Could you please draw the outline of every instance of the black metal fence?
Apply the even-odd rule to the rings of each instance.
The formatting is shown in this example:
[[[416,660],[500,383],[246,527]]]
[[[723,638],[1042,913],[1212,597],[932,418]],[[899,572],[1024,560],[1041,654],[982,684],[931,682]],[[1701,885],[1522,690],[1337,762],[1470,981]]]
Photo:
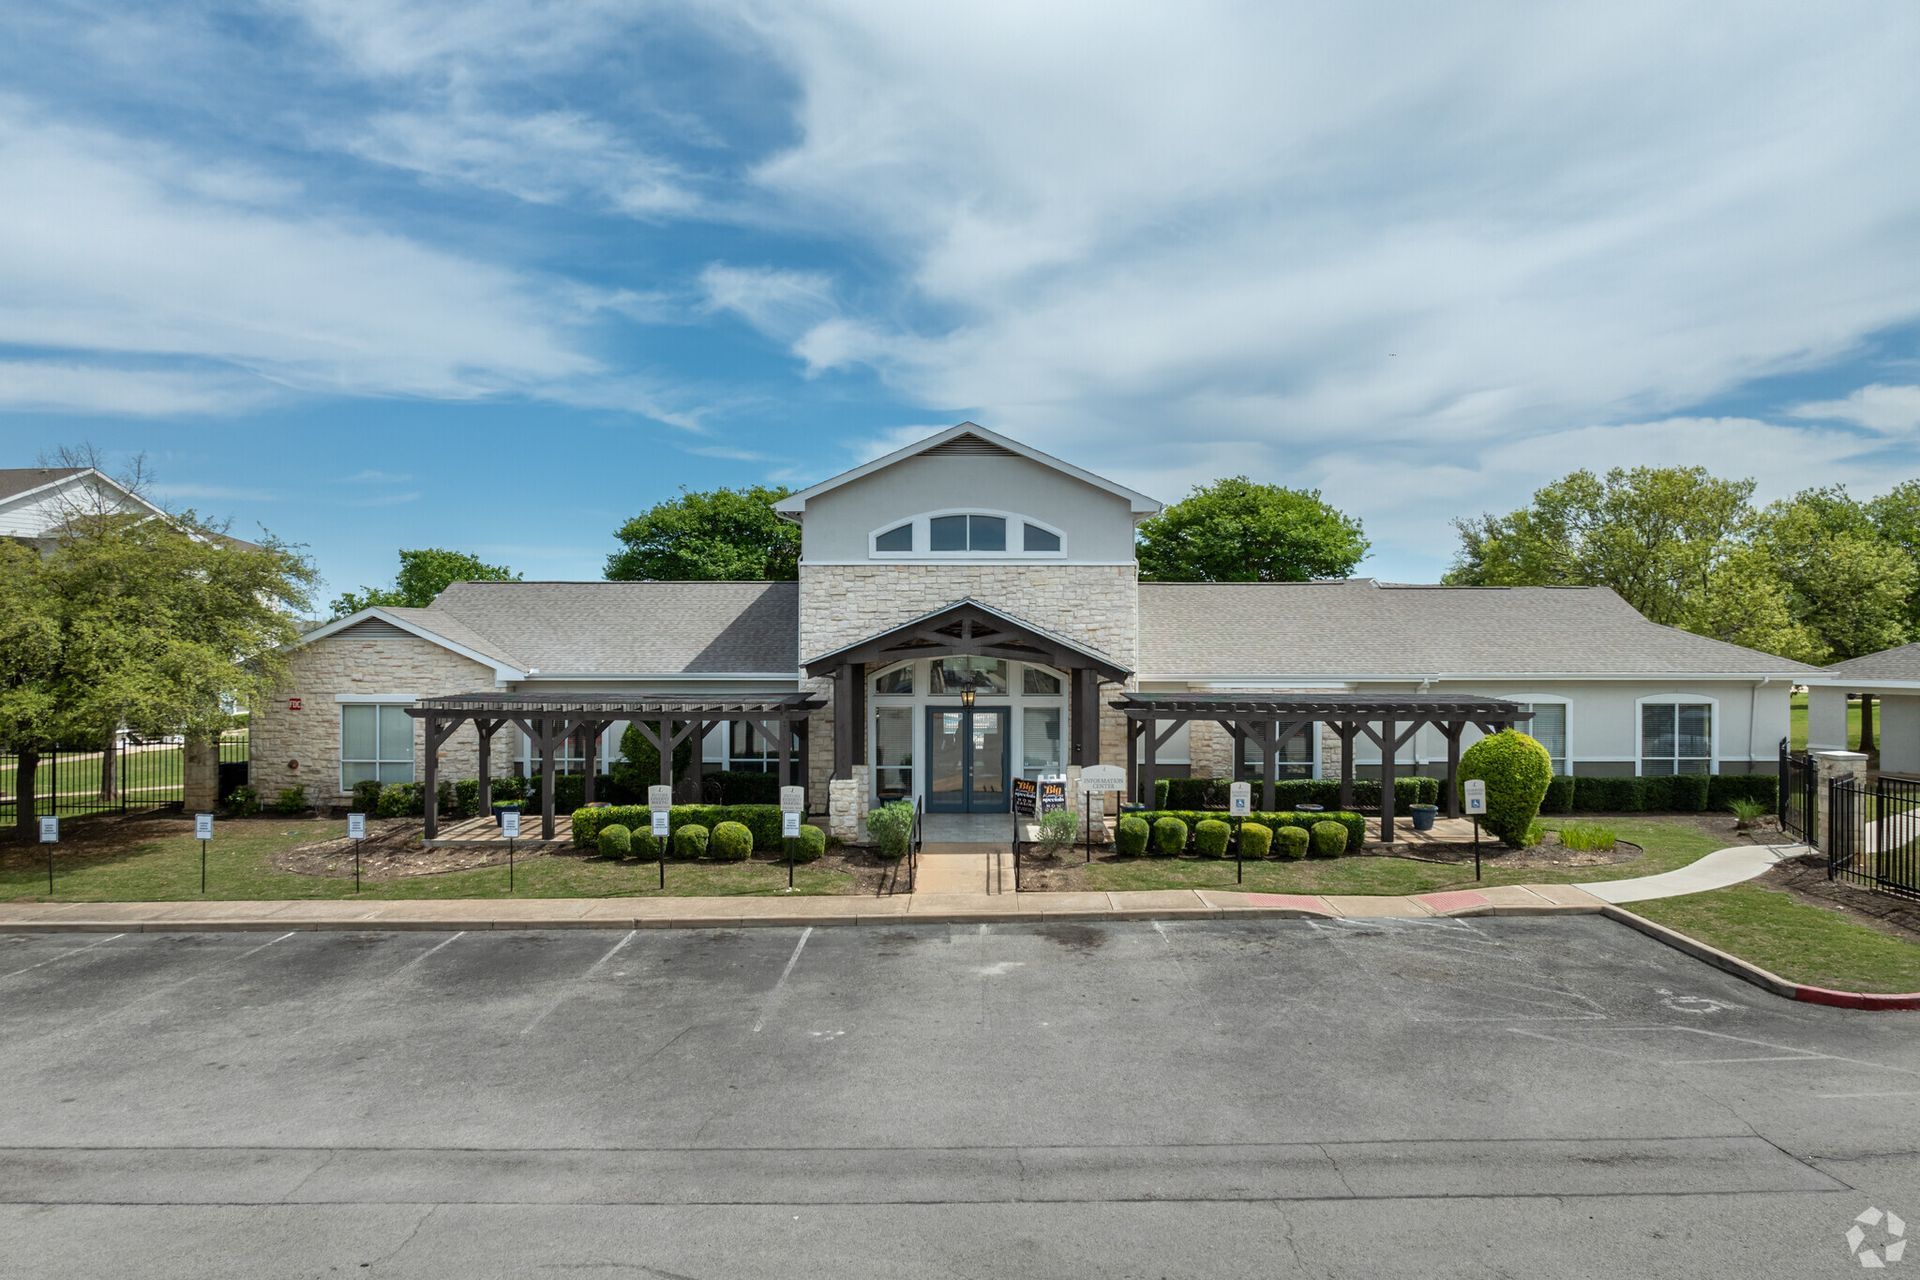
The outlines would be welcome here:
[[[1782,738],[1779,751],[1779,789],[1777,808],[1782,830],[1805,843],[1815,843],[1813,828],[1816,818],[1816,774],[1811,756],[1806,753],[1795,754],[1790,752],[1787,740]]]
[[[1881,777],[1870,783],[1838,778],[1828,786],[1827,847],[1829,878],[1881,892],[1920,898],[1920,781]]]
[[[60,747],[40,753],[34,777],[34,805],[37,816],[76,816],[108,812],[128,813],[182,804],[184,792],[184,743],[179,737],[147,739],[121,734],[103,747]],[[249,752],[249,735],[244,728],[223,733],[220,742],[221,794],[230,793],[229,778],[245,781]],[[18,808],[19,756],[0,751],[0,829],[15,822]]]

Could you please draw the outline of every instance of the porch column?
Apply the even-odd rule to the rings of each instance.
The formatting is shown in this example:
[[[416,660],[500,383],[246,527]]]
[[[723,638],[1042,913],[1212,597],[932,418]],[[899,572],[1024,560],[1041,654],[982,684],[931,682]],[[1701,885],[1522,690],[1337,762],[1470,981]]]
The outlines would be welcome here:
[[[1380,819],[1381,842],[1389,845],[1393,840],[1395,792],[1396,721],[1388,719],[1381,722],[1382,760]]]
[[[1838,687],[1815,685],[1808,688],[1807,751],[1850,751],[1854,745],[1848,740],[1847,722],[1848,690]]]
[[[833,671],[834,758],[833,778],[851,778],[854,767],[865,762],[866,706],[865,663],[843,663]]]

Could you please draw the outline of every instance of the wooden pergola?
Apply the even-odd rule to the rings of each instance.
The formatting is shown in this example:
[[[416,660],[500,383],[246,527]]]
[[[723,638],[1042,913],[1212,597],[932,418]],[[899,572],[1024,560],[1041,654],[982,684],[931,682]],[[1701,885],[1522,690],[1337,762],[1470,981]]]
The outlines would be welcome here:
[[[1444,814],[1454,818],[1458,811],[1456,780],[1462,731],[1471,724],[1490,734],[1532,717],[1532,712],[1515,702],[1467,694],[1376,695],[1321,693],[1173,693],[1131,692],[1111,703],[1127,717],[1128,796],[1138,801],[1143,767],[1148,788],[1157,781],[1157,752],[1181,725],[1202,720],[1221,724],[1234,739],[1236,768],[1245,742],[1260,748],[1263,809],[1272,809],[1280,750],[1316,722],[1327,724],[1341,741],[1339,804],[1345,810],[1352,806],[1355,740],[1363,734],[1382,751],[1381,840],[1389,843],[1393,836],[1395,755],[1424,726],[1433,725],[1447,741],[1447,769],[1443,798]]]
[[[707,731],[722,724],[748,722],[776,747],[781,785],[797,784],[808,775],[807,716],[826,702],[810,694],[773,692],[764,694],[687,696],[636,695],[632,697],[470,693],[420,699],[407,712],[424,723],[425,839],[438,835],[438,751],[462,723],[473,723],[479,736],[478,763],[481,806],[491,808],[490,741],[508,723],[521,729],[540,756],[542,839],[555,838],[554,780],[559,749],[577,734],[583,741],[584,799],[594,801],[599,736],[614,723],[631,721],[660,755],[660,783],[671,786],[674,750],[690,739],[696,744],[686,781],[697,795],[703,753],[697,748]]]

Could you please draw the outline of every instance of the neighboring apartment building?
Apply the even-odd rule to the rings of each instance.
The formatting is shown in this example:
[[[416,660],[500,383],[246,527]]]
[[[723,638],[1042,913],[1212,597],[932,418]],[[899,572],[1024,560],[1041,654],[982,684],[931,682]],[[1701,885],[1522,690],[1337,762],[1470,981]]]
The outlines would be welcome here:
[[[1006,811],[1011,777],[1064,774],[1145,751],[1117,702],[1125,692],[1238,696],[1278,728],[1289,692],[1359,715],[1393,697],[1408,716],[1394,771],[1438,772],[1450,749],[1438,720],[1418,729],[1407,708],[1491,698],[1525,720],[1563,773],[1616,775],[1767,770],[1787,729],[1790,686],[1813,668],[1649,622],[1606,588],[1458,588],[1347,581],[1283,584],[1139,583],[1134,530],[1161,507],[1154,499],[968,422],[782,499],[776,509],[803,530],[798,583],[458,583],[425,609],[372,609],[326,624],[302,638],[283,695],[253,715],[253,773],[261,787],[299,780],[317,797],[344,794],[356,780],[408,781],[422,776],[422,731],[407,709],[419,699],[461,693],[617,698],[816,699],[795,740],[816,811],[832,791],[835,829],[851,831],[872,801],[917,796],[933,811]],[[1270,754],[1226,724],[1197,720],[1154,731],[1158,775],[1335,776],[1341,739],[1318,722],[1274,736]],[[780,754],[748,717],[716,716],[701,738],[707,768],[771,769]],[[464,723],[439,750],[439,777],[474,777],[478,735]],[[1380,749],[1352,732],[1352,770],[1380,773]],[[493,757],[535,766],[519,732],[507,727]],[[616,751],[622,724],[609,724],[594,749],[599,761]],[[585,744],[572,742],[558,767],[579,768]]]
[[[76,514],[109,511],[163,513],[95,469],[82,467],[0,468],[0,536],[26,542],[44,550],[50,548],[62,529]]]

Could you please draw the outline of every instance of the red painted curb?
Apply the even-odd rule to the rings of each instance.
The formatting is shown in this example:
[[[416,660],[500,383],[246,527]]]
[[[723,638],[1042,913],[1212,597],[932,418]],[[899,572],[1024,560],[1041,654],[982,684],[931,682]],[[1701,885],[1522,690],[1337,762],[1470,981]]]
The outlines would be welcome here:
[[[1834,1007],[1867,1010],[1920,1010],[1920,993],[1869,993],[1840,991],[1798,984],[1793,993],[1797,1001]]]

